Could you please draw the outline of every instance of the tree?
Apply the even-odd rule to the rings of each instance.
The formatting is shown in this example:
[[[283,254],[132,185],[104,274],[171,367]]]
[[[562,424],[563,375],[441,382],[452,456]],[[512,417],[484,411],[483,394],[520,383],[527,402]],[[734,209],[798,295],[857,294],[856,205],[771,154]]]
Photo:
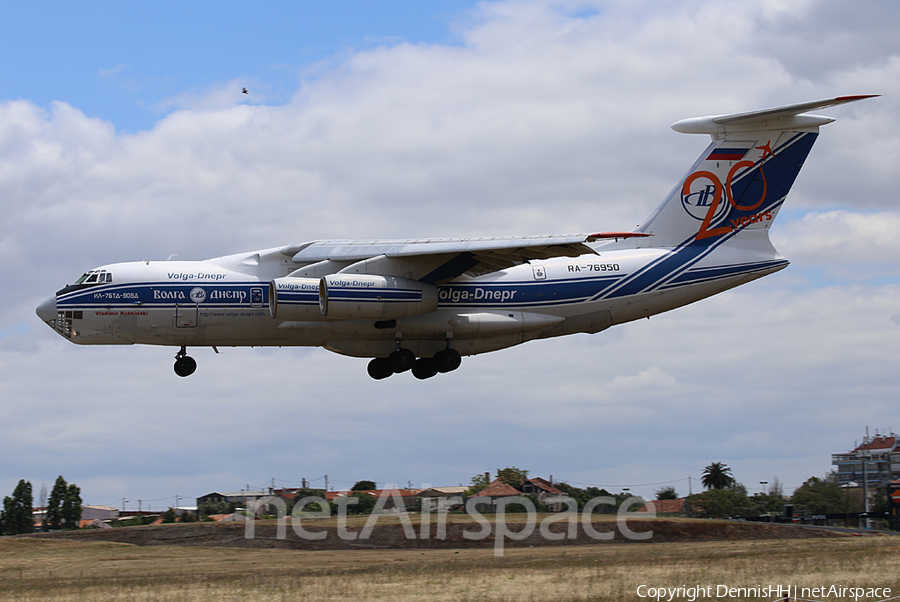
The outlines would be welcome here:
[[[286,509],[289,514],[292,512],[297,502],[305,498],[310,497],[325,499],[326,495],[325,490],[308,488],[302,488],[292,491],[293,498],[286,500]],[[300,511],[319,512],[322,510],[318,502],[309,502]]]
[[[614,495],[616,501],[616,509],[612,510],[616,512],[626,501],[631,500],[625,511],[634,512],[646,505],[646,501],[641,496],[633,495],[630,492],[624,491]]]
[[[783,498],[784,494],[783,486],[778,477],[776,475],[770,484],[768,494],[775,497]]]
[[[60,475],[57,479],[52,489],[47,502],[44,524],[45,530],[57,530],[61,528],[63,520],[61,512],[61,508],[67,492],[68,486],[64,478]]]
[[[177,518],[176,513],[174,509],[170,507],[169,509],[162,513],[162,517],[163,523],[175,523]]]
[[[744,516],[748,516],[754,513],[746,494],[734,489],[721,489],[712,488],[702,493],[693,495],[688,498],[690,506],[698,511],[702,518],[724,518]]]
[[[60,512],[64,529],[78,529],[82,515],[82,499],[80,495],[80,488],[74,484],[70,484],[68,487],[64,496]]]
[[[466,495],[473,495],[487,488],[490,484],[489,476],[483,472],[472,477],[470,483],[470,488],[466,491]]]
[[[366,480],[356,482],[351,489],[351,491],[369,491],[377,489],[376,483],[374,481]]]
[[[658,500],[673,500],[678,499],[678,494],[673,486],[668,486],[659,489],[655,491],[657,501]]]
[[[348,498],[340,499],[340,497],[331,503],[332,509],[332,514],[339,514],[338,506],[342,504],[346,504],[345,509],[347,515],[366,515],[371,513],[377,503],[377,499],[368,493],[360,491],[356,491],[349,494]],[[354,503],[348,503],[349,498],[356,498],[358,501]]]
[[[535,511],[540,513],[547,512],[546,506],[534,495],[530,494],[521,496],[531,501]],[[507,513],[525,513],[529,511],[524,504],[518,503],[511,503],[506,506],[505,511]]]
[[[228,502],[224,500],[216,502],[212,501],[207,501],[199,505],[198,512],[201,516],[209,516],[219,514],[230,514],[234,512],[238,506],[238,504],[234,502]]]
[[[567,483],[561,482],[553,484],[554,486],[576,500],[579,509],[584,509],[587,503],[593,499],[599,497],[615,497],[618,503],[619,496],[614,496],[605,489],[588,486],[584,489],[575,487]],[[616,512],[616,508],[605,504],[598,504],[593,507],[592,512],[598,514],[607,514]]]
[[[713,462],[703,470],[703,475],[701,481],[704,487],[708,489],[725,489],[735,484],[734,476],[732,476],[731,469],[724,464],[719,462]]]
[[[30,533],[34,531],[33,510],[33,499],[31,483],[24,480],[20,480],[11,497],[5,497],[3,501],[3,510],[0,514],[0,534],[11,534]]]
[[[779,515],[783,513],[785,501],[781,496],[777,496],[770,493],[757,493],[750,497],[749,500],[753,509],[753,513],[749,516],[775,515]]]
[[[520,487],[527,477],[529,471],[507,466],[506,468],[497,470],[497,479],[513,487]]]
[[[847,495],[836,482],[821,479],[813,476],[806,480],[800,487],[796,489],[791,497],[791,502],[795,507],[795,511],[817,514],[838,513],[845,512],[847,507]]]

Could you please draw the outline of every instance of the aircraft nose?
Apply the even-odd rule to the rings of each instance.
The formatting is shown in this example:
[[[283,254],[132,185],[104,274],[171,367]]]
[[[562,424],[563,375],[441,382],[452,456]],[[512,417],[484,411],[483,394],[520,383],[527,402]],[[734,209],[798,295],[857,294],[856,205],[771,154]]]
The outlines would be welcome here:
[[[43,321],[48,322],[57,319],[57,312],[56,295],[50,297],[40,304],[36,309],[36,313]]]

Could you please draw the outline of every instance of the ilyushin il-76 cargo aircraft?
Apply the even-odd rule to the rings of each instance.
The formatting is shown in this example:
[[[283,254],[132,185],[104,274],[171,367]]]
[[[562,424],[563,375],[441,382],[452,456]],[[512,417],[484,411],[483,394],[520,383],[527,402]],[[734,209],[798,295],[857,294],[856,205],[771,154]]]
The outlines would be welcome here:
[[[62,336],[77,344],[153,344],[179,347],[174,368],[179,377],[193,374],[197,364],[186,352],[193,346],[320,346],[346,356],[369,358],[368,373],[375,380],[408,371],[421,380],[458,369],[462,357],[499,350],[532,340],[579,333],[597,333],[615,325],[669,311],[784,269],[789,263],[771,244],[768,233],[822,126],[834,120],[806,112],[872,97],[846,96],[750,112],[685,119],[671,126],[680,133],[710,134],[712,141],[652,215],[633,231],[537,236],[509,236],[383,240],[320,240],[198,261],[148,261],[110,264],[92,269],[42,303],[36,310],[39,317]]]

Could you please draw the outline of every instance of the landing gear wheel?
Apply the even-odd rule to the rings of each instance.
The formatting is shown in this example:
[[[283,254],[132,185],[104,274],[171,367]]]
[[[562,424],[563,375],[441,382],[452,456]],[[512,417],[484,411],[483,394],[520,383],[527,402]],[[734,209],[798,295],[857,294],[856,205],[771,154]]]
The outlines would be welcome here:
[[[185,355],[176,359],[174,370],[177,375],[181,377],[187,377],[195,372],[197,365],[195,360],[189,356]]]
[[[412,369],[412,374],[418,379],[423,380],[435,376],[438,372],[438,368],[437,363],[434,358],[420,358],[414,362]]]
[[[401,373],[411,369],[416,361],[415,353],[408,349],[399,349],[388,356],[387,360],[395,373]]]
[[[394,370],[392,368],[388,359],[386,358],[375,358],[370,361],[367,367],[367,371],[370,377],[376,380],[384,379],[394,374]]]
[[[449,348],[435,354],[433,358],[436,364],[438,372],[443,373],[450,372],[457,369],[461,364],[462,358],[457,350]]]

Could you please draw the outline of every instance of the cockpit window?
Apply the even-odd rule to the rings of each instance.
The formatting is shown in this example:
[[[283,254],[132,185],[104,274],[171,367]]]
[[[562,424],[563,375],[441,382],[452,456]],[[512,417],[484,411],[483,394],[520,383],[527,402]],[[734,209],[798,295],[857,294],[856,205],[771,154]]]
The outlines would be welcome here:
[[[81,276],[75,283],[75,285],[88,284],[111,283],[113,280],[111,272],[107,272],[106,270],[90,270]]]

